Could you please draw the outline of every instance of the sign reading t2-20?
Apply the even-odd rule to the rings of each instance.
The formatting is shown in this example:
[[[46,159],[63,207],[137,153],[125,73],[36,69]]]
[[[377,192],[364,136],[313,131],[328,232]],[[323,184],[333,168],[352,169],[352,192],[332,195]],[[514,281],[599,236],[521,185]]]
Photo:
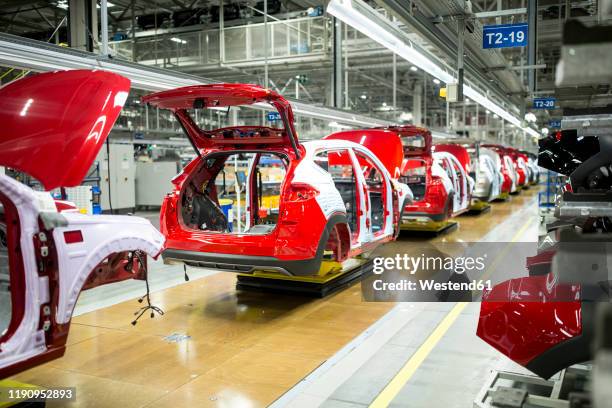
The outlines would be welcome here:
[[[488,26],[483,26],[483,49],[496,48],[501,48],[522,47],[527,46],[528,23],[521,23],[519,24],[512,24]]]

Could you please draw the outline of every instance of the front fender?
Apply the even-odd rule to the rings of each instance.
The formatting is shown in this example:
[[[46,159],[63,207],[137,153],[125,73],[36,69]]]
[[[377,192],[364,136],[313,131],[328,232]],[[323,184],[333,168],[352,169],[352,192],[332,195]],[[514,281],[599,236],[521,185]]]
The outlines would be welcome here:
[[[63,222],[53,230],[53,235],[58,254],[59,278],[59,297],[56,318],[57,323],[64,324],[70,321],[74,307],[85,282],[97,265],[113,253],[140,250],[155,258],[160,254],[165,242],[165,237],[147,220],[139,217],[127,216],[103,215],[90,216],[76,213],[65,213],[57,216],[63,217]],[[80,231],[82,238],[79,242],[68,243],[63,233],[71,231]]]

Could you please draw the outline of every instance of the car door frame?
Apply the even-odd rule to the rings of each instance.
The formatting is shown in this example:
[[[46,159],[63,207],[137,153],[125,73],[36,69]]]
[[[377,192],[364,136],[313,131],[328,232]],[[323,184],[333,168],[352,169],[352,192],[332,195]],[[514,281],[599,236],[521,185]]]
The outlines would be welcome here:
[[[394,214],[392,193],[393,189],[391,185],[391,177],[383,163],[373,154],[366,148],[360,145],[356,145],[350,148],[353,162],[354,169],[359,169],[356,173],[360,184],[363,197],[368,197],[369,202],[369,196],[366,192],[367,188],[367,184],[357,156],[356,151],[365,156],[375,165],[383,177],[385,190],[384,199],[384,213],[385,219],[383,228],[381,233],[374,234],[372,231],[371,212],[371,203],[368,203],[367,210],[367,218],[369,221],[369,225],[365,226],[365,217],[364,220],[364,232],[366,232],[363,243],[374,242],[378,240],[383,239],[393,234],[393,214]]]
[[[351,244],[350,242],[351,251],[359,250],[367,236],[366,225],[366,219],[367,213],[363,210],[366,208],[365,195],[359,177],[360,171],[358,172],[355,166],[355,160],[354,153],[350,147],[346,146],[336,146],[332,147],[325,147],[316,149],[312,155],[313,161],[321,153],[325,153],[329,159],[329,154],[334,152],[343,151],[348,155],[354,176],[355,180],[355,191],[357,195],[356,206],[355,210],[357,229],[357,234],[354,235],[352,230],[351,233]],[[321,168],[329,178],[329,180],[339,194],[332,175],[329,171],[329,162],[327,170]],[[345,204],[342,200],[343,208],[345,208]],[[318,168],[320,166],[315,163]]]

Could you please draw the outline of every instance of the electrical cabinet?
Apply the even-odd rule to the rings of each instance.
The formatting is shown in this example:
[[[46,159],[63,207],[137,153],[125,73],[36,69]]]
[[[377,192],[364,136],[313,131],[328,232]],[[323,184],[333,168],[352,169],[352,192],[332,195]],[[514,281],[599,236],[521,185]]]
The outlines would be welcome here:
[[[168,193],[172,191],[172,186],[171,181],[177,174],[179,170],[179,166],[177,162],[168,161],[164,162],[136,162],[136,205],[139,207],[160,207],[164,197]]]
[[[109,204],[109,195],[110,197],[113,211],[128,212],[133,211],[136,205],[135,198],[135,178],[136,168],[134,160],[134,149],[132,144],[117,144],[109,143],[110,157],[110,163],[107,157],[107,150],[106,145],[102,147],[97,159],[100,165],[100,199],[103,212],[108,212],[111,208]]]

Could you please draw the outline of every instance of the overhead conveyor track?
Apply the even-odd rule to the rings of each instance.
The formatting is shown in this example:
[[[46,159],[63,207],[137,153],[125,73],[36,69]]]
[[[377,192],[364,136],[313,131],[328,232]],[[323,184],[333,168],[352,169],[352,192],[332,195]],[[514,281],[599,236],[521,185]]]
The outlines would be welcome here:
[[[131,79],[133,88],[149,91],[160,91],[185,86],[214,83],[214,81],[193,75],[159,68],[144,66],[128,62],[113,59],[88,52],[62,47],[8,34],[0,33],[0,65],[39,72],[75,69],[100,69],[116,73]],[[335,122],[358,127],[385,126],[388,121],[373,118],[336,109],[314,105],[287,98],[291,102],[295,115]]]

